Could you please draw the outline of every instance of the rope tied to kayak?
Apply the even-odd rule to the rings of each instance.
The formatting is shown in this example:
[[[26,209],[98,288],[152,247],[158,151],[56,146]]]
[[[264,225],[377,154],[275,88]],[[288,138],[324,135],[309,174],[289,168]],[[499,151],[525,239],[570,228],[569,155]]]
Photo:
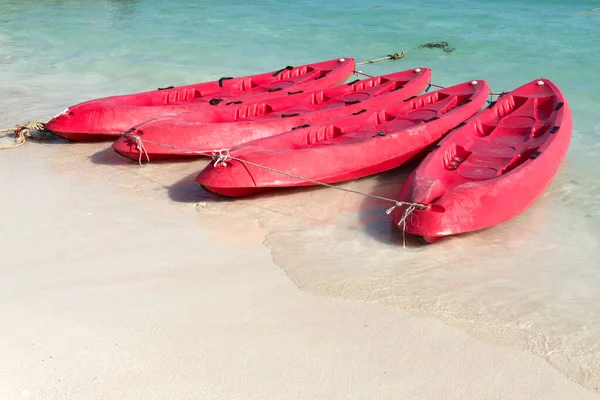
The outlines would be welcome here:
[[[397,53],[389,54],[384,57],[368,60],[361,62],[360,62],[355,65],[361,65],[375,63],[381,61],[388,60],[398,60],[403,58],[406,54],[406,52],[402,51],[401,53],[395,52]]]
[[[142,159],[144,155],[149,163],[150,160],[149,155],[145,148],[144,144],[139,136],[135,135],[122,134],[122,136],[124,136],[128,138],[133,141],[139,153],[139,155],[138,162],[141,167],[142,164]]]
[[[230,159],[280,174],[297,179],[310,182],[322,186],[327,187],[346,192],[360,195],[382,201],[392,203],[394,204],[385,211],[385,215],[390,215],[397,207],[407,206],[402,215],[397,225],[402,230],[403,240],[403,248],[406,248],[406,225],[408,218],[412,215],[415,210],[427,210],[430,205],[419,203],[415,203],[400,201],[386,197],[371,194],[351,189],[344,188],[323,182],[308,178],[262,165],[233,156],[229,152],[223,153],[220,149],[217,156],[219,157],[215,163],[215,167],[218,166],[217,162],[221,162],[220,166],[226,166],[225,161]]]
[[[430,205],[419,203],[415,203],[400,201],[390,198],[371,194],[351,189],[339,187],[334,185],[273,168],[259,164],[231,155],[229,149],[209,150],[204,150],[200,151],[181,148],[174,146],[144,139],[128,131],[121,134],[121,136],[134,140],[140,156],[138,160],[140,166],[143,166],[142,161],[142,151],[149,163],[150,159],[144,147],[144,142],[166,148],[178,150],[197,155],[211,156],[215,167],[226,167],[229,160],[234,160],[244,164],[248,164],[258,168],[266,170],[300,180],[313,183],[313,184],[363,196],[382,201],[394,204],[385,211],[386,215],[390,215],[396,208],[400,207],[407,206],[397,226],[402,225],[403,233],[408,217],[416,210],[427,210]]]
[[[16,148],[21,146],[25,144],[28,139],[34,139],[32,132],[37,131],[41,133],[45,133],[45,128],[46,122],[34,120],[35,121],[30,121],[23,124],[19,124],[12,128],[4,129],[0,130],[0,134],[4,134],[7,133],[15,135],[15,143],[11,145],[6,145],[0,146],[0,150],[4,150]]]
[[[143,139],[139,136],[131,133],[135,132],[135,129],[131,129],[119,135],[123,137],[129,139],[134,142],[136,149],[139,152],[138,165],[143,166],[142,158],[143,160],[144,156],[149,164],[150,160],[149,154],[145,148],[144,143],[152,144],[158,146],[197,155],[210,155],[219,150],[203,150],[199,151],[191,150],[158,142],[153,141],[145,139]]]
[[[406,226],[407,220],[417,208],[417,204],[410,204],[407,208],[403,213],[401,218],[398,223],[397,226],[401,229],[403,238],[403,246],[405,249],[406,245]]]
[[[503,96],[507,93],[507,91],[503,91],[500,93],[495,93],[491,91],[489,91],[490,100],[486,100],[489,105],[493,100],[493,96],[496,96],[496,100],[497,99]],[[429,83],[427,88],[426,88],[424,92],[427,93],[432,87],[440,89],[446,89],[447,87],[430,83]]]
[[[213,150],[212,153],[212,158],[214,161],[214,166],[220,166],[224,167],[227,166],[226,160],[231,159],[231,157],[228,149],[221,149],[219,150]]]
[[[327,187],[346,192],[360,195],[382,201],[393,203],[394,204],[385,211],[385,215],[390,215],[397,207],[407,206],[403,213],[401,218],[398,223],[398,227],[400,227],[403,233],[403,247],[406,247],[405,229],[408,218],[412,215],[415,210],[426,210],[430,207],[425,204],[400,201],[355,190],[340,187],[330,184],[276,169],[245,160],[231,155],[228,149],[214,150],[213,153],[214,167],[223,167],[227,166],[226,160],[233,160],[253,166],[300,180],[307,181],[322,186]]]

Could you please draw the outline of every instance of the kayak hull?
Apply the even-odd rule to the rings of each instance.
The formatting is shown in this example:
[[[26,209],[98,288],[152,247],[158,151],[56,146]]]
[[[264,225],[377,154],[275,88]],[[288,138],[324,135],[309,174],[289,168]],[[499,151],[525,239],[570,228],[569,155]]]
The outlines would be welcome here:
[[[249,141],[271,136],[331,119],[364,113],[367,109],[401,101],[422,92],[430,82],[431,70],[424,67],[356,81],[326,89],[308,92],[296,93],[262,102],[238,105],[233,105],[229,108],[214,109],[193,112],[182,115],[177,119],[156,120],[139,126],[128,136],[119,137],[112,146],[117,153],[134,160],[139,158],[139,142],[133,136],[143,141],[144,149],[150,160],[208,155],[214,150],[233,147]]]
[[[453,132],[440,142],[440,147],[426,157],[405,182],[398,196],[399,201],[427,205],[427,210],[413,210],[409,215],[407,206],[399,207],[393,213],[393,222],[409,234],[422,237],[426,242],[434,242],[441,237],[476,231],[492,227],[512,219],[527,210],[543,193],[550,185],[568,150],[572,133],[572,116],[570,108],[564,96],[555,84],[545,78],[530,82],[499,98],[495,104],[479,113],[464,126]]]
[[[441,90],[427,93],[407,101],[369,109],[366,113],[328,121],[308,127],[249,142],[231,149],[229,153],[231,160],[225,160],[225,165],[219,162],[210,164],[197,176],[196,181],[208,191],[229,197],[240,197],[253,195],[269,189],[285,187],[308,186],[320,183],[335,183],[360,178],[393,169],[422,154],[429,147],[462,122],[477,113],[485,103],[489,90],[488,84],[484,81],[471,81]]]
[[[353,58],[343,58],[294,67],[287,67],[283,69],[266,73],[233,78],[226,77],[219,80],[126,95],[114,96],[91,100],[71,106],[50,120],[46,125],[47,130],[61,137],[76,141],[90,141],[112,139],[121,133],[142,122],[161,117],[175,117],[189,111],[219,107],[225,107],[234,103],[263,100],[280,96],[287,91],[314,90],[340,84],[347,80],[354,71],[356,63]]]

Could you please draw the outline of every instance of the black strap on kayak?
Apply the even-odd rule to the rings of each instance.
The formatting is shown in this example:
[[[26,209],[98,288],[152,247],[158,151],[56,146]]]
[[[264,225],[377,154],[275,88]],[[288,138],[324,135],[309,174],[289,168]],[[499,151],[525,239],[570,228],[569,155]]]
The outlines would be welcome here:
[[[555,108],[555,110],[558,110],[562,108],[564,104],[563,102],[559,102]]]
[[[377,137],[383,137],[387,135],[387,133],[385,132],[380,132],[376,133],[376,134],[372,136],[372,138]]]
[[[347,85],[350,86],[354,85],[355,83],[360,82],[360,79],[357,79],[353,81],[348,83]]]
[[[488,108],[492,108],[496,103],[496,101],[492,101],[492,103],[491,101],[487,107]]]
[[[217,105],[223,101],[223,99],[221,98],[211,98],[213,99],[209,100],[209,104],[212,105]]]
[[[176,88],[173,86],[167,86],[169,87],[159,88],[157,89],[159,90],[164,90]]]
[[[410,97],[402,101],[407,102],[416,98],[417,97],[416,95],[411,97]]]
[[[405,86],[403,85],[401,85],[389,91],[392,92],[393,92],[404,88]]]
[[[360,100],[355,100],[353,101],[346,101],[345,104],[348,105],[357,104],[361,102]]]
[[[226,105],[238,104],[242,104],[244,102],[240,101],[230,101],[232,102],[227,102]]]
[[[550,131],[551,135],[552,134],[556,133],[559,129],[561,127],[557,126],[553,126],[551,130]]]
[[[276,72],[272,74],[273,77],[277,77],[279,74],[285,70],[291,70],[295,67],[291,66],[286,66],[286,67],[276,71]]]
[[[223,87],[223,81],[226,80],[230,80],[234,78],[232,77],[221,77],[218,82],[219,86],[219,87]]]
[[[531,159],[535,159],[536,158],[543,153],[539,151],[537,151],[533,153],[530,157]]]
[[[466,121],[463,121],[454,128],[452,129],[457,129],[461,127],[466,125]]]
[[[471,100],[473,99],[469,98],[467,99],[460,104],[460,106],[467,104],[473,101]]]
[[[428,149],[428,152],[431,152],[437,149],[438,148],[440,148],[440,146],[441,145],[437,144]]]
[[[281,114],[281,117],[284,118],[298,116],[301,114],[297,113],[293,113],[291,114]]]
[[[270,89],[267,91],[272,92],[280,91],[283,89],[281,88],[272,88],[274,89]]]
[[[303,125],[297,126],[292,128],[291,130],[293,130],[305,128],[310,127],[310,125],[309,124],[305,124]]]
[[[432,117],[433,118],[423,120],[423,122],[427,123],[438,119],[440,118],[439,116],[436,116]]]
[[[358,115],[367,111],[367,109],[363,109],[354,113],[351,114],[353,115]]]
[[[301,93],[305,92],[302,90],[298,90],[300,91],[288,92],[288,95],[292,95]]]

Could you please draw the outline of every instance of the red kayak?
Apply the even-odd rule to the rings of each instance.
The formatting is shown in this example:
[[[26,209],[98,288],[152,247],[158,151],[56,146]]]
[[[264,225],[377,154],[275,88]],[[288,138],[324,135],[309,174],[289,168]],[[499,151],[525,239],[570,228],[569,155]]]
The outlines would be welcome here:
[[[289,66],[279,70],[260,74],[241,77],[222,77],[218,81],[204,82],[185,86],[164,88],[152,91],[126,95],[114,96],[87,101],[68,108],[55,117],[46,124],[46,130],[70,140],[101,140],[114,137],[140,123],[156,117],[167,115],[176,116],[181,113],[199,109],[230,105],[250,100],[255,101],[281,96],[284,91],[314,90],[340,84],[347,80],[355,69],[355,60],[351,58],[344,58],[293,67]]]
[[[488,84],[484,80],[464,83],[420,96],[404,102],[391,104],[380,108],[368,108],[367,112],[354,116],[345,117],[249,142],[230,150],[229,155],[239,160],[225,158],[215,163],[210,163],[195,179],[202,187],[211,192],[230,197],[248,196],[270,188],[314,185],[314,182],[296,178],[263,168],[258,165],[315,181],[331,183],[360,178],[398,167],[424,150],[440,139],[444,134],[475,114],[484,106],[489,90]]]
[[[187,113],[175,118],[167,118],[138,125],[134,130],[116,140],[112,146],[117,153],[135,160],[139,159],[140,139],[143,146],[144,156],[151,160],[188,156],[210,155],[213,149],[228,148],[253,140],[273,135],[330,119],[366,112],[367,108],[377,107],[400,101],[422,92],[427,86],[431,77],[431,70],[426,68],[417,68],[410,70],[359,80],[331,88],[316,91],[296,93],[264,101],[203,110]]]
[[[538,199],[550,184],[563,160],[570,144],[572,132],[572,118],[571,111],[564,96],[556,85],[547,79],[541,79],[526,84],[504,95],[489,107],[476,115],[464,126],[454,131],[441,141],[438,148],[429,154],[404,183],[397,200],[423,205],[426,209],[415,209],[410,214],[407,206],[395,208],[393,221],[406,232],[417,236],[426,242],[432,243],[440,237],[488,228],[506,221],[522,213]]]

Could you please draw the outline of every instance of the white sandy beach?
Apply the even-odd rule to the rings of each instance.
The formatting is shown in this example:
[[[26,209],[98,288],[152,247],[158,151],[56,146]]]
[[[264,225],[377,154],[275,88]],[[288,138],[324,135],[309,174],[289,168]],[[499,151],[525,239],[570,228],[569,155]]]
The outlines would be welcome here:
[[[332,299],[301,290],[273,261],[270,249],[264,244],[266,232],[252,220],[198,212],[196,204],[178,206],[164,199],[167,189],[159,190],[160,181],[140,192],[140,185],[120,177],[121,186],[99,178],[97,163],[84,164],[89,146],[28,143],[25,147],[0,153],[2,177],[0,264],[0,399],[441,399],[596,399],[600,396],[570,380],[542,358],[515,347],[489,344],[432,318],[415,316],[390,306]],[[202,163],[165,167],[168,171],[197,170]],[[78,169],[76,175],[65,170]]]
[[[30,142],[18,149],[0,152],[0,400],[301,399],[544,399],[600,400],[600,133],[597,34],[600,11],[581,13],[588,7],[578,2],[481,2],[476,0],[420,2],[288,2],[260,2],[108,0],[87,2],[0,0],[0,129],[31,120],[47,121],[66,107],[89,99],[264,72],[329,59],[352,56],[359,62],[406,50],[404,59],[361,65],[365,74],[376,75],[420,67],[432,68],[432,84],[448,86],[474,79],[485,79],[494,93],[511,90],[533,79],[548,78],[560,86],[573,110],[574,132],[567,156],[549,189],[525,213],[497,227],[441,240],[433,246],[403,245],[403,237],[384,212],[390,204],[330,188],[307,188],[276,191],[251,198],[227,200],[205,193],[193,180],[209,160],[138,165],[116,155],[107,143]],[[415,163],[339,186],[393,199]],[[453,52],[422,48],[422,44],[446,40]],[[0,137],[0,146],[12,140]]]

